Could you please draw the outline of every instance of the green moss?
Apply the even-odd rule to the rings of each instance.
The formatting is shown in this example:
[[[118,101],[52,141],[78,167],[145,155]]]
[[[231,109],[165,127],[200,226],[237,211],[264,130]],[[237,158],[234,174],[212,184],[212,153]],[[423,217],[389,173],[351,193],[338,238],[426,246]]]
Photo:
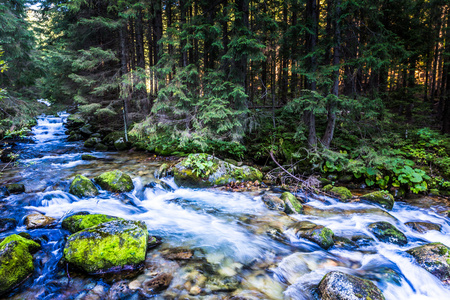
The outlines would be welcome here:
[[[121,218],[115,217],[102,214],[92,214],[88,215],[76,215],[70,216],[64,219],[62,223],[63,228],[68,230],[73,233],[95,226],[102,223],[108,222],[114,220],[124,220]]]
[[[377,191],[362,196],[361,199],[367,201],[372,202],[378,204],[387,209],[392,209],[394,204],[394,198],[389,192],[385,191]]]
[[[103,189],[108,190],[112,192],[128,192],[133,190],[134,186],[131,178],[128,174],[124,173],[119,170],[114,170],[112,171],[103,173],[94,179],[96,183],[100,185]]]
[[[97,160],[98,158],[92,155],[87,154],[83,154],[81,157],[82,160]]]
[[[376,222],[375,223],[371,223],[368,227],[369,229],[380,241],[390,243],[401,245],[406,245],[408,241],[407,242],[407,237],[399,230],[394,226],[391,224],[387,222]]]
[[[350,191],[345,187],[334,187],[329,191],[333,194],[339,197],[342,202],[348,202],[348,200],[352,198],[352,195]]]
[[[93,273],[106,272],[112,268],[117,267],[134,266],[140,264],[145,260],[147,247],[148,233],[146,226],[142,222],[134,221],[117,220],[105,223],[77,232],[69,237],[64,249],[64,259],[75,266],[89,273]]]
[[[25,188],[24,184],[10,184],[6,186],[6,188],[10,194],[16,194],[23,193],[25,192]]]
[[[303,207],[302,205],[294,195],[288,192],[284,192],[281,196],[280,198],[286,203],[285,213],[289,214],[294,213],[302,213],[303,209]]]
[[[24,238],[18,235],[11,235],[4,239],[0,244],[0,294],[2,294],[20,283],[30,275],[34,271],[33,259],[30,253],[31,250],[39,248],[40,245],[30,240]]]
[[[329,185],[324,186],[322,190],[325,192],[328,192],[332,190],[333,188],[334,187],[330,184],[327,184]]]
[[[80,198],[85,197],[92,197],[99,194],[99,192],[97,188],[87,177],[80,175],[76,175],[76,176],[72,182],[68,192]]]

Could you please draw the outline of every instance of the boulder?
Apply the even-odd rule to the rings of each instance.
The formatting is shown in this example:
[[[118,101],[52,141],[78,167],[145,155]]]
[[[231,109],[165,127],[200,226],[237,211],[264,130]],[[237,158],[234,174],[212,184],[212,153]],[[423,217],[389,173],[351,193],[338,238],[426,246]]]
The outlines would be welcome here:
[[[66,127],[70,129],[79,128],[86,124],[86,122],[82,115],[79,113],[74,113],[76,114],[72,114],[67,118]]]
[[[142,285],[143,291],[147,294],[152,294],[157,293],[163,290],[168,288],[172,280],[173,276],[170,274],[166,273],[162,273],[151,279],[145,280]]]
[[[24,223],[25,224],[27,229],[35,229],[42,228],[46,227],[50,225],[54,225],[55,222],[56,224],[56,219],[51,217],[48,217],[42,214],[38,213],[34,213],[27,216],[26,217]]]
[[[88,148],[92,148],[97,144],[101,142],[102,141],[98,138],[94,137],[92,137],[88,138],[84,143],[84,146]]]
[[[285,202],[285,208],[284,212],[288,214],[291,214],[296,213],[301,214],[303,210],[303,207],[299,200],[292,194],[289,192],[285,192],[281,195],[280,199]]]
[[[323,189],[323,191],[327,192],[334,196],[338,198],[343,202],[347,202],[352,198],[352,194],[349,189],[348,189],[345,187],[339,187],[333,186],[329,184],[330,185],[326,185]]]
[[[25,192],[25,188],[24,184],[10,184],[5,186],[9,194],[18,194],[23,193]]]
[[[203,153],[198,154],[191,154],[173,167],[174,178],[177,185],[189,187],[204,187],[225,185],[231,182],[241,181],[261,181],[262,177],[262,173],[258,170],[252,167],[246,166],[238,167],[210,155]]]
[[[450,248],[441,243],[432,243],[413,248],[405,251],[414,257],[419,265],[438,278],[446,285],[450,285]]]
[[[106,151],[108,150],[108,146],[105,145],[101,143],[97,143],[94,147],[95,150],[98,151]]]
[[[64,219],[62,223],[62,228],[63,228],[73,233],[95,226],[104,223],[115,220],[123,220],[122,218],[101,214],[75,214]]]
[[[93,160],[97,160],[98,158],[92,155],[88,154],[83,154],[81,157],[82,160],[86,160],[89,161]]]
[[[286,207],[286,205],[284,201],[280,198],[276,196],[272,195],[266,195],[263,195],[262,199],[267,208],[272,209],[270,210],[285,211]]]
[[[432,223],[428,222],[406,222],[405,225],[420,233],[424,233],[431,230],[441,231],[442,227],[442,225]]]
[[[103,138],[102,143],[108,145],[114,145],[115,142],[121,138],[124,139],[125,137],[124,132],[122,131],[115,131],[108,134]]]
[[[0,295],[3,294],[21,283],[29,276],[33,273],[34,269],[33,260],[32,256],[29,252],[39,249],[40,245],[30,240],[24,238],[18,235],[10,235],[3,240],[0,244]]]
[[[361,196],[361,200],[377,204],[389,210],[393,209],[394,201],[394,197],[389,192],[385,191],[377,191]]]
[[[72,182],[69,189],[69,193],[70,193],[80,198],[85,197],[91,197],[95,196],[99,194],[99,192],[97,188],[91,180],[86,177],[82,175],[76,175],[76,176]]]
[[[119,170],[114,170],[112,171],[103,173],[95,178],[94,180],[102,189],[107,190],[113,192],[129,192],[134,189],[134,185],[130,176],[127,174]]]
[[[17,221],[15,219],[11,218],[0,218],[0,233],[3,232],[15,229],[17,225]]]
[[[402,246],[408,243],[407,237],[399,230],[394,226],[388,222],[382,221],[381,222],[377,222],[369,224],[368,229],[374,234],[376,238],[382,242],[391,243],[396,244]]]
[[[121,137],[115,141],[114,142],[114,147],[119,151],[121,151],[129,149],[131,145],[131,143],[124,141],[126,140],[122,137]]]
[[[334,235],[333,231],[328,228],[321,225],[318,225],[308,221],[303,221],[296,223],[293,227],[295,234],[299,237],[304,238],[313,242],[317,244],[321,247],[326,250],[334,245],[334,241],[333,239]]]
[[[69,141],[79,141],[84,139],[82,135],[76,132],[71,132],[68,138],[66,139]]]
[[[146,225],[139,221],[116,220],[104,223],[79,231],[68,238],[64,248],[64,259],[73,266],[86,272],[92,274],[98,274],[137,269],[144,263],[146,256],[148,237],[148,233]]]
[[[371,281],[337,271],[333,271],[326,274],[319,284],[318,288],[318,292],[322,300],[357,300],[359,299],[364,300],[368,299],[373,300],[385,300],[384,296],[380,289]]]

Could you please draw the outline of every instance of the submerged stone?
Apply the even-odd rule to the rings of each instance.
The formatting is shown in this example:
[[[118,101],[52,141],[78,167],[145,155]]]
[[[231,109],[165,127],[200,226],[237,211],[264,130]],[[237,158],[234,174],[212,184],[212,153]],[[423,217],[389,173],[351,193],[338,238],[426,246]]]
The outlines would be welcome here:
[[[319,294],[322,300],[372,300],[385,300],[384,296],[380,289],[371,281],[337,271],[333,271],[325,275],[319,284],[318,289]]]
[[[130,176],[127,174],[119,170],[115,170],[103,173],[95,178],[94,181],[103,189],[113,192],[129,192],[134,189],[134,185]]]
[[[377,191],[361,196],[361,200],[377,204],[389,210],[393,209],[394,201],[394,197],[389,192],[385,191]]]
[[[441,231],[442,227],[441,225],[428,222],[406,222],[405,225],[411,228],[420,233],[424,233],[431,230]]]
[[[86,177],[82,175],[76,175],[76,176],[72,182],[69,189],[69,193],[70,193],[80,198],[85,197],[91,197],[95,196],[99,194],[97,187],[93,184],[91,180]]]
[[[295,233],[298,237],[304,238],[313,242],[317,244],[321,247],[326,250],[334,245],[334,239],[333,241],[334,234],[332,230],[328,228],[321,225],[318,225],[308,221],[302,221],[297,223],[293,226]]]
[[[419,265],[438,278],[446,285],[450,285],[450,248],[441,243],[432,243],[413,248],[405,251],[414,257]]]
[[[157,293],[163,290],[168,288],[171,282],[173,277],[171,274],[163,273],[151,279],[144,281],[142,285],[143,289],[146,294],[150,294]]]
[[[10,235],[3,240],[0,244],[0,295],[8,291],[23,282],[34,270],[33,259],[30,251],[38,249],[40,245],[30,240],[24,238],[18,235]]]
[[[92,155],[88,154],[83,154],[81,157],[82,160],[86,160],[88,161],[93,160],[97,160],[98,158]]]
[[[391,243],[396,244],[402,246],[408,243],[407,237],[399,230],[394,226],[388,222],[381,221],[383,222],[377,222],[369,224],[368,228],[376,237],[376,238],[382,242]]]
[[[147,226],[141,221],[115,220],[85,229],[74,234],[69,237],[64,248],[64,259],[72,265],[91,274],[98,274],[138,269],[145,260],[147,248],[148,236]]]
[[[281,195],[280,199],[283,200],[286,206],[284,212],[288,214],[291,214],[296,213],[301,214],[303,210],[303,207],[299,200],[292,194],[289,192],[285,192]]]
[[[255,168],[247,166],[238,167],[215,157],[204,153],[198,154],[191,154],[173,167],[174,178],[177,185],[191,187],[202,187],[226,185],[231,182],[255,181],[256,180],[260,181],[263,177],[261,172]]]
[[[12,230],[17,227],[17,222],[15,219],[11,218],[0,218],[0,233],[3,232],[7,231]]]
[[[68,217],[63,220],[62,224],[62,228],[63,228],[73,233],[107,222],[115,220],[123,220],[122,218],[101,214],[89,214],[87,215],[73,215]]]
[[[56,218],[49,217],[39,213],[37,213],[26,216],[24,223],[25,224],[27,229],[33,229],[42,228],[47,226],[52,225],[56,222]]]
[[[286,207],[286,205],[284,201],[280,198],[276,196],[272,195],[263,195],[262,199],[267,208],[268,208],[272,210],[283,211],[285,211]]]

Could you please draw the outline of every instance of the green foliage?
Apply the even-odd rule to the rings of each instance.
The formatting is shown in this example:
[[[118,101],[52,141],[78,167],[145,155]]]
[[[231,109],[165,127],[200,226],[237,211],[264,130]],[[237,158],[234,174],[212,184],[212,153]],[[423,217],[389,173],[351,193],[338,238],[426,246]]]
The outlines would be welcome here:
[[[215,171],[214,168],[214,160],[213,158],[209,158],[209,155],[205,153],[201,153],[199,154],[191,154],[183,161],[182,165],[192,170],[193,173],[197,176],[201,178],[207,178],[211,173]]]

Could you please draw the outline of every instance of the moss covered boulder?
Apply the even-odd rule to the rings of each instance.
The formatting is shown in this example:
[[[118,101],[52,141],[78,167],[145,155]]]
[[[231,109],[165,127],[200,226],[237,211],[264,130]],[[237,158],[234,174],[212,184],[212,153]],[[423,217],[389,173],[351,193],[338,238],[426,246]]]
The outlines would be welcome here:
[[[40,247],[40,245],[30,240],[24,238],[18,235],[12,235],[5,238],[0,244],[0,295],[8,291],[18,285],[31,275],[34,270],[33,259],[30,253]]]
[[[333,271],[325,275],[319,284],[318,288],[318,292],[322,300],[334,300],[338,299],[343,300],[384,300],[385,298],[381,290],[371,281],[337,271]]]
[[[289,192],[285,192],[281,195],[280,199],[284,201],[285,205],[285,209],[284,212],[288,214],[291,214],[296,213],[301,214],[303,211],[303,206],[295,196]]]
[[[131,143],[125,141],[125,138],[121,137],[115,141],[114,142],[114,147],[119,151],[123,151],[131,148]]]
[[[446,246],[441,243],[432,243],[413,248],[405,251],[414,257],[419,265],[438,278],[446,285],[450,285],[450,248]]]
[[[81,157],[82,160],[90,161],[93,160],[98,160],[99,158],[95,156],[88,154],[83,154]]]
[[[80,198],[85,197],[92,197],[99,194],[97,187],[93,184],[91,180],[86,177],[82,175],[76,175],[70,186],[69,190],[69,194],[70,193]]]
[[[267,195],[263,195],[262,199],[267,208],[271,209],[269,210],[285,211],[286,207],[286,205],[284,201],[280,198],[274,195],[270,195],[266,194]]]
[[[405,225],[420,233],[424,233],[429,231],[432,230],[441,231],[442,227],[442,225],[436,224],[429,222],[424,222],[418,221],[416,222],[406,222]]]
[[[127,174],[119,170],[114,170],[112,171],[103,173],[95,178],[94,180],[102,189],[107,190],[113,192],[129,192],[134,189],[134,185],[130,176]]]
[[[92,274],[98,274],[138,269],[145,260],[147,248],[148,236],[147,226],[143,222],[137,221],[116,220],[104,223],[79,231],[68,238],[64,248],[64,259],[73,266],[86,272]]]
[[[84,142],[84,146],[88,148],[92,148],[97,144],[101,142],[102,141],[98,138],[96,137],[92,137],[88,139]]]
[[[361,196],[361,200],[368,202],[377,204],[389,210],[393,209],[394,201],[394,197],[389,192],[385,191],[377,191]]]
[[[380,221],[382,222],[377,222],[369,224],[368,229],[374,234],[376,238],[382,242],[391,243],[396,244],[402,246],[408,243],[407,237],[399,230],[394,226],[388,222]]]
[[[293,227],[295,234],[299,237],[304,238],[317,244],[321,247],[326,250],[334,245],[334,239],[333,241],[334,234],[332,230],[328,228],[321,225],[318,225],[308,221],[303,221],[296,223]]]
[[[123,220],[122,218],[101,214],[75,214],[64,219],[62,223],[62,228],[63,228],[73,233],[95,226],[104,223],[115,220]]]
[[[225,185],[231,182],[241,181],[250,181],[261,180],[263,176],[260,171],[252,167],[246,166],[238,167],[215,157],[204,153],[198,154],[191,154],[173,167],[173,171],[175,182],[177,185],[189,187],[204,187]]]
[[[6,186],[6,188],[9,194],[18,194],[23,193],[25,192],[25,188],[24,184],[10,184]]]

